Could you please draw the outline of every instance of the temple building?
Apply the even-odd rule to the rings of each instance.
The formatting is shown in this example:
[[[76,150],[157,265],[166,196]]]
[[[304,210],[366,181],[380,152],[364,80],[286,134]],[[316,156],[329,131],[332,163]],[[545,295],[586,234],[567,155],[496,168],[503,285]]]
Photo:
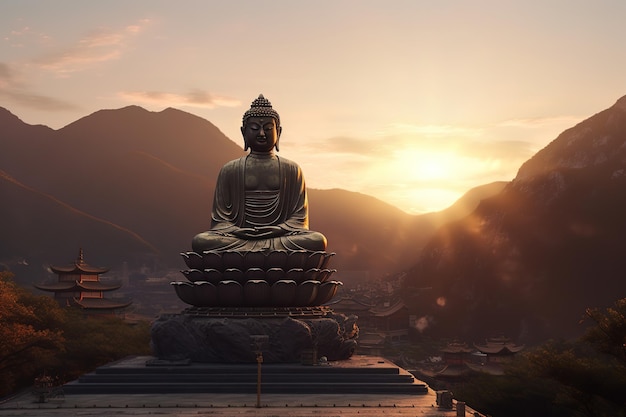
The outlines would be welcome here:
[[[514,355],[524,349],[525,345],[518,345],[514,343],[508,338],[504,336],[494,337],[486,339],[484,343],[479,344],[475,343],[474,345],[482,354],[486,355],[486,364],[501,364],[510,361]]]
[[[100,274],[108,272],[109,268],[92,267],[84,261],[84,255],[81,247],[78,257],[73,264],[65,266],[50,266],[50,270],[58,275],[57,281],[40,284],[35,284],[36,289],[53,292],[55,300],[62,306],[72,306],[80,308],[88,315],[116,315],[118,311],[130,305],[133,301],[122,299],[108,299],[104,297],[104,293],[116,290],[121,287],[121,282],[100,282]]]

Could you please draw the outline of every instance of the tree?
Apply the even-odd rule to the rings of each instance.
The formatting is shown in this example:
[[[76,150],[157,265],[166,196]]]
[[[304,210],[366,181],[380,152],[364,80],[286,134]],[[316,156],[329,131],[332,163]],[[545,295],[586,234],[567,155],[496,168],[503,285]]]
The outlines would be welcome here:
[[[8,272],[0,272],[0,396],[6,395],[22,387],[30,386],[36,377],[46,374],[50,376],[59,377],[59,382],[66,382],[92,370],[96,367],[130,355],[150,355],[150,325],[146,322],[130,324],[116,317],[88,318],[79,308],[61,307],[50,296],[38,296],[14,283],[12,274]]]
[[[614,307],[607,308],[605,313],[596,308],[587,308],[586,313],[587,317],[595,323],[595,326],[588,331],[583,339],[595,345],[598,350],[614,357],[626,365],[626,297],[616,301]]]
[[[624,345],[626,341],[626,299],[617,300],[614,306],[603,311],[596,308],[586,309],[586,316],[593,324],[580,339],[571,341],[551,341],[518,355],[506,370],[506,376],[480,376],[461,386],[453,389],[458,398],[465,400],[474,407],[495,416],[534,416],[538,415],[603,417],[626,416],[626,402],[623,397],[626,386],[626,357]]]
[[[30,294],[18,286],[12,281],[13,275],[5,271],[0,273],[0,396],[9,393],[17,386],[27,381],[32,381],[33,377],[43,369],[52,366],[57,362],[56,357],[63,349],[64,339],[61,327],[63,322],[63,314],[59,306],[50,297],[37,297]]]

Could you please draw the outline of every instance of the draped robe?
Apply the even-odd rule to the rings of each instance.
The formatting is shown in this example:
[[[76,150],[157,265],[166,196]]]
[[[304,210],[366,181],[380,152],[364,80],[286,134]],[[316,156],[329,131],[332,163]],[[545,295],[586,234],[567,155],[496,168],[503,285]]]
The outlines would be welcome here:
[[[305,184],[301,169],[297,164],[287,159],[277,156],[280,182],[278,190],[261,191],[245,190],[246,156],[229,162],[222,167],[218,176],[213,202],[211,230],[200,234],[195,237],[192,245],[195,251],[210,250],[240,250],[244,251],[283,250],[325,250],[326,240],[323,234],[308,230],[308,204]],[[232,233],[237,230],[256,226],[279,226],[283,232],[281,236],[266,238],[240,238]]]

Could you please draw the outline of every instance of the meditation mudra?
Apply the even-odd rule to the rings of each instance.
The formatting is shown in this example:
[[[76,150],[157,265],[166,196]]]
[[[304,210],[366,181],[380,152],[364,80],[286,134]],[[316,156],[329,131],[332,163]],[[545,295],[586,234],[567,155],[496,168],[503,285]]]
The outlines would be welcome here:
[[[192,247],[195,252],[212,251],[249,251],[296,250],[323,251],[327,248],[325,235],[308,229],[308,207],[305,183],[300,167],[295,163],[275,154],[274,149],[278,151],[281,132],[280,118],[268,100],[261,95],[252,102],[251,108],[245,112],[241,129],[246,152],[250,148],[249,155],[229,162],[223,166],[218,176],[213,203],[211,229],[195,236],[192,241]]]

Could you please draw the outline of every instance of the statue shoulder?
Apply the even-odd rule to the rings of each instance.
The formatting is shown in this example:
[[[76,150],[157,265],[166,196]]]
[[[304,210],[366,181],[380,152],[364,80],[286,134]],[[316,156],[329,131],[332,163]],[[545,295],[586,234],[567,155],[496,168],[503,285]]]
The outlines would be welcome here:
[[[281,164],[281,165],[290,167],[291,168],[295,169],[300,170],[300,166],[295,162],[286,158],[279,156],[278,158]]]
[[[245,157],[241,157],[230,161],[224,164],[221,169],[222,172],[228,172],[233,171],[240,168],[239,167],[245,162]]]

